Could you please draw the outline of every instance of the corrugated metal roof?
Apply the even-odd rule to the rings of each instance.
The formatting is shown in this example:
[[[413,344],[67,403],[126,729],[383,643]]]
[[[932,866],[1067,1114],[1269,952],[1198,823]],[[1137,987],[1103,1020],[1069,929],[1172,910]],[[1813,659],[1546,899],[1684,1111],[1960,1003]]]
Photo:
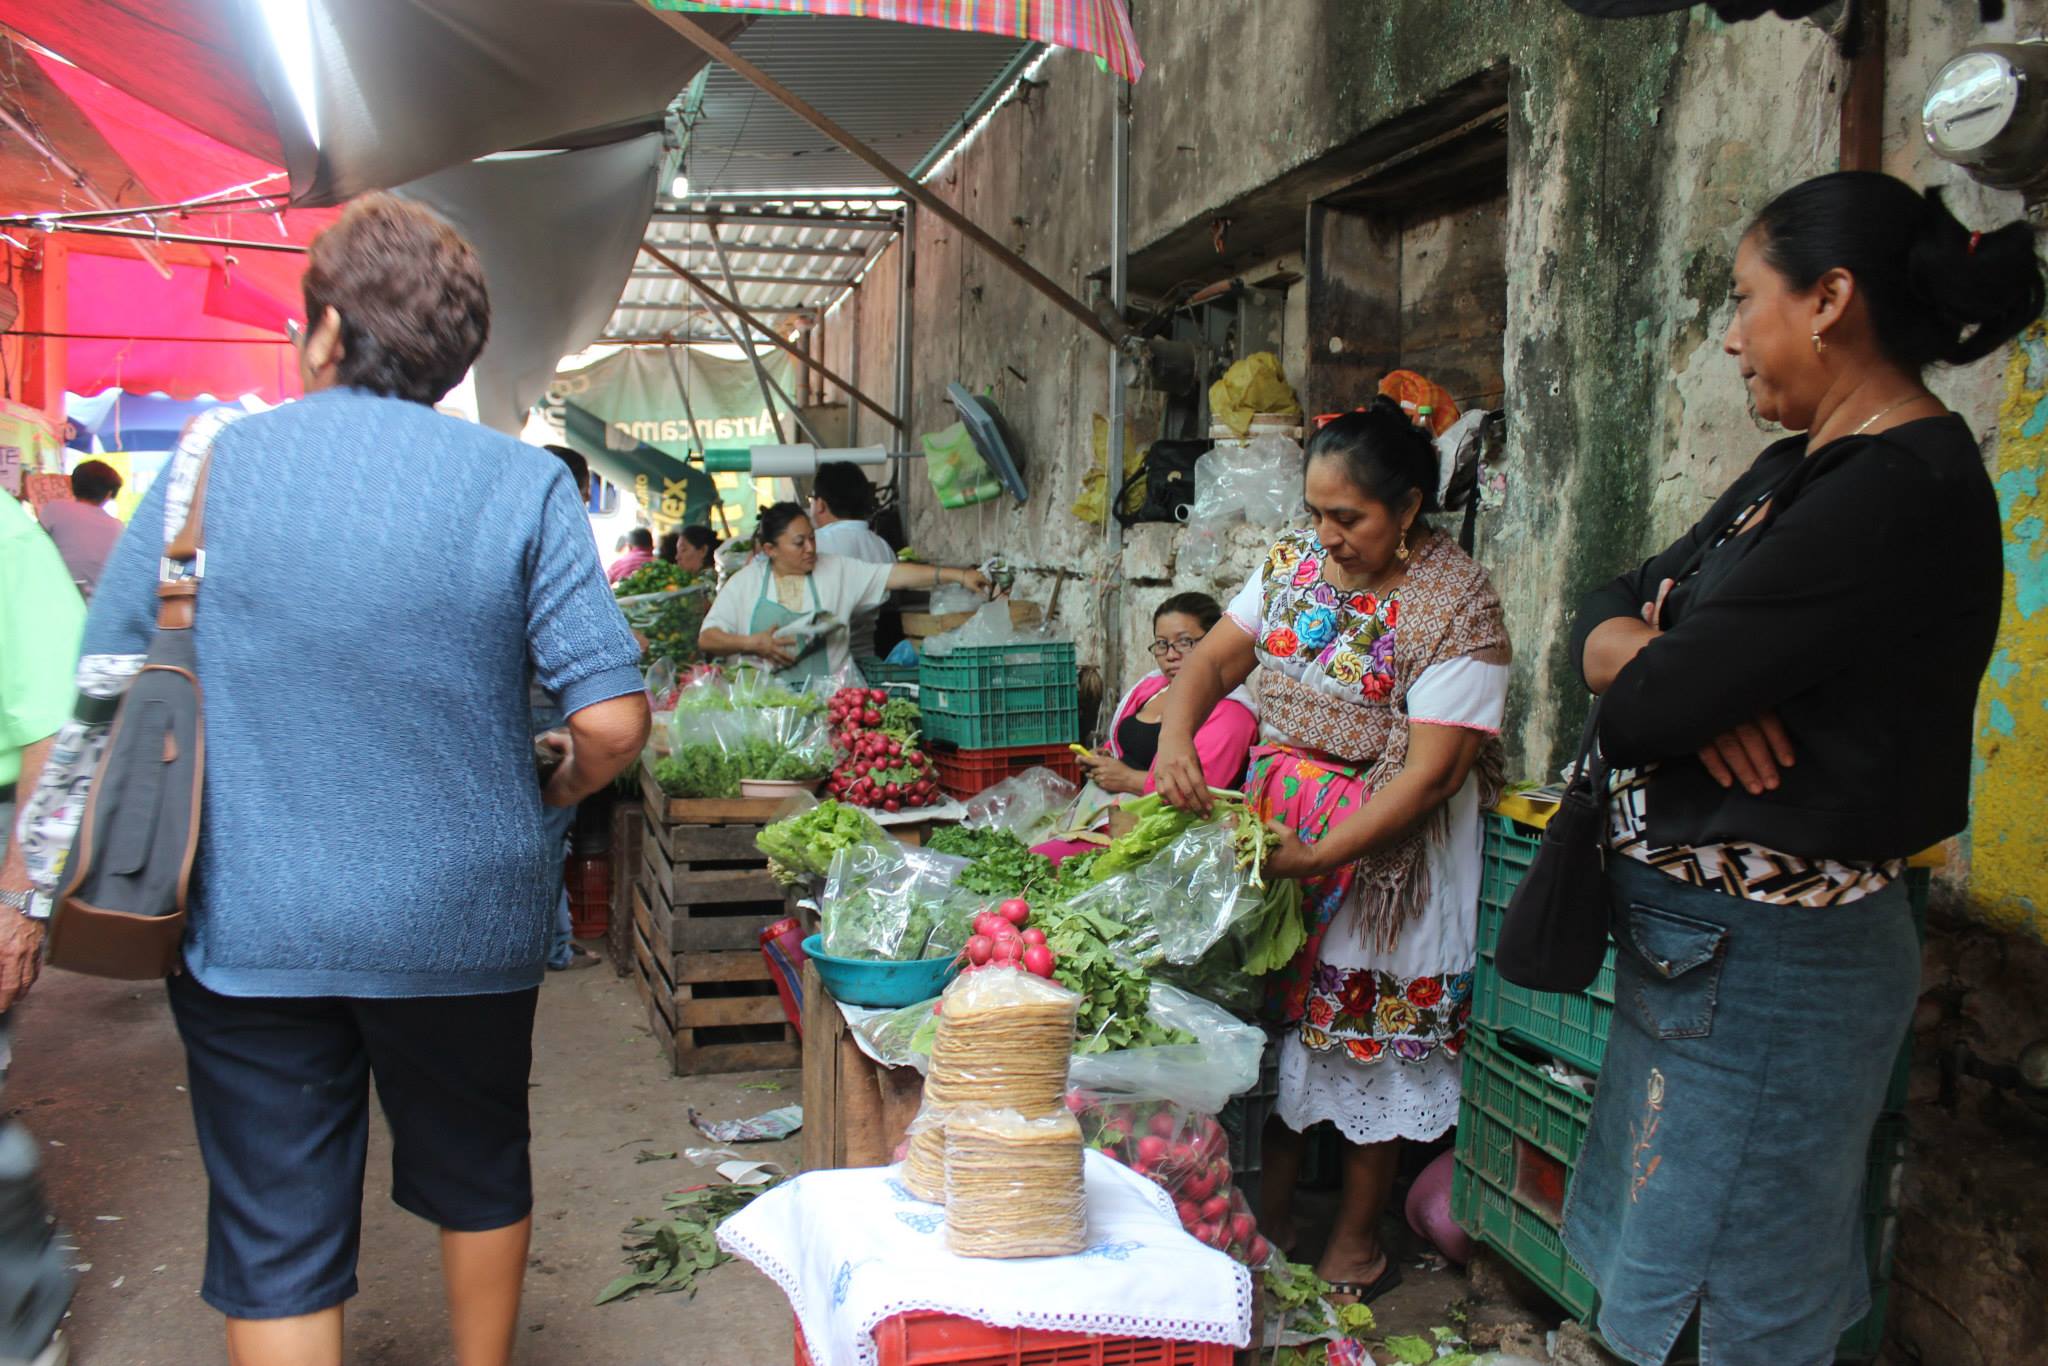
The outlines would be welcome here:
[[[883,191],[877,173],[728,68],[713,65],[685,158],[691,194],[684,204],[665,198],[649,227],[649,240],[779,330],[797,313],[819,313],[833,302],[887,243],[897,226],[897,200],[855,197]],[[968,115],[997,95],[1035,45],[1008,38],[861,19],[789,16],[758,19],[733,45],[738,51],[898,166],[911,171],[940,153]],[[617,340],[726,341],[728,336],[686,283],[643,252],[605,336]],[[723,243],[735,283],[728,291],[712,241],[714,232]],[[780,190],[787,199],[761,197]]]
[[[737,38],[734,48],[900,168],[915,168],[1030,44],[1011,38],[856,18],[790,16],[761,18]],[[700,118],[692,134],[685,167],[695,194],[782,192],[817,195],[889,188],[878,174],[748,82],[721,65],[711,67]]]
[[[899,221],[895,212],[868,201],[817,203],[694,201],[689,213],[657,214],[646,240],[780,331],[794,314],[822,312],[843,291],[891,239]],[[727,334],[701,304],[690,285],[643,252],[606,334],[613,340],[654,340],[673,334],[678,341],[727,341]],[[729,289],[713,241],[714,232],[722,243],[734,280]]]

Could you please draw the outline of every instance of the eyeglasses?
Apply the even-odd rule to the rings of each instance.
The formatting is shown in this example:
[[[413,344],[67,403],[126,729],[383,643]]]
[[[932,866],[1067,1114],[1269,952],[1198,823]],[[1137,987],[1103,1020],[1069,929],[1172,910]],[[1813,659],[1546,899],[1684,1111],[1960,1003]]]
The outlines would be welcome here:
[[[1149,647],[1150,654],[1156,658],[1162,658],[1171,653],[1185,654],[1190,652],[1199,644],[1200,637],[1181,636],[1172,640],[1155,639]]]
[[[287,318],[285,322],[285,330],[290,343],[296,348],[303,346],[305,338],[305,326],[295,319]]]

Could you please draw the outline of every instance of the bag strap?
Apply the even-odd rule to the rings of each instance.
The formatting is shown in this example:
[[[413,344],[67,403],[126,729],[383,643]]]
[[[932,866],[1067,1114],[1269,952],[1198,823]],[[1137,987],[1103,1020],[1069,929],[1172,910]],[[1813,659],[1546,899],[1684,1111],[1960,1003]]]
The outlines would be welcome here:
[[[186,439],[196,441],[199,464],[184,522],[176,535],[167,542],[160,562],[157,625],[158,630],[190,629],[195,618],[197,593],[205,575],[204,511],[211,464],[212,445],[221,430],[238,415],[218,412],[202,415]]]

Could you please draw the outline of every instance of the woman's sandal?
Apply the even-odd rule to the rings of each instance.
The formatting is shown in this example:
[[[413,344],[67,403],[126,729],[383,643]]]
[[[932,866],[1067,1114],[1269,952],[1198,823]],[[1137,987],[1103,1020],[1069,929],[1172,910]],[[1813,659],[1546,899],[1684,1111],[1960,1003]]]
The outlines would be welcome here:
[[[1380,1275],[1369,1283],[1347,1282],[1330,1283],[1330,1292],[1324,1297],[1340,1307],[1352,1304],[1368,1304],[1400,1285],[1403,1278],[1399,1264],[1390,1255]]]

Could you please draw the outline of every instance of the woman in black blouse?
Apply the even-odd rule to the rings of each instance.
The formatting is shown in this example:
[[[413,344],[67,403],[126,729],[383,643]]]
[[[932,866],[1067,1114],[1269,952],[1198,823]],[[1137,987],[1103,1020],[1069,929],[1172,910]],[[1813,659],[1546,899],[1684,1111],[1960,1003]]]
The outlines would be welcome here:
[[[1901,876],[1904,859],[1965,827],[1976,691],[1993,649],[2002,594],[2000,513],[1974,436],[1921,382],[1929,364],[1965,364],[1992,354],[2041,314],[2045,290],[2033,233],[2025,224],[1972,233],[1930,194],[1877,173],[1840,173],[1802,183],[1767,206],[1742,240],[1734,265],[1736,313],[1726,336],[1758,416],[1800,434],[1772,444],[1682,539],[1582,603],[1572,644],[1588,685],[1603,696],[1603,754],[1617,769],[1608,866],[1618,955],[1617,1009],[1591,1127],[1567,1204],[1565,1242],[1601,1289],[1601,1331],[1631,1363],[1660,1364],[1697,1313],[1704,1360],[1796,1366],[1832,1361],[1837,1337],[1870,1303],[1859,1215],[1867,1143],[1918,991],[1919,949]]]

